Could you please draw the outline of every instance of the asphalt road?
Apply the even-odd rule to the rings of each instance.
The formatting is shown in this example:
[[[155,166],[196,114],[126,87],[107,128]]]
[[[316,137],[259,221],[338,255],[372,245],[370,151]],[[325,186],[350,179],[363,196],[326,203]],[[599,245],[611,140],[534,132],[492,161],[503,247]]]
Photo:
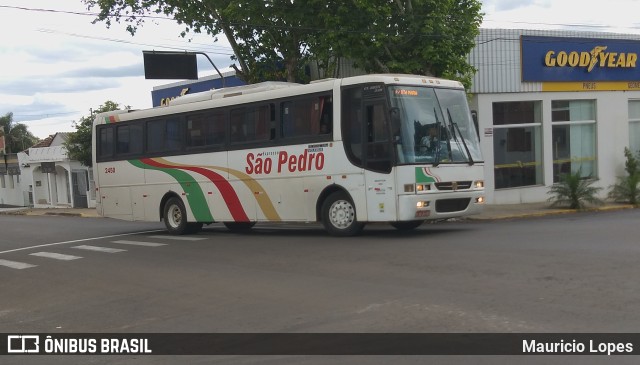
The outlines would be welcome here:
[[[0,216],[0,332],[71,332],[76,333],[99,332],[429,332],[637,332],[640,327],[640,281],[640,225],[640,209],[614,212],[586,213],[523,220],[447,223],[423,226],[413,232],[402,234],[385,225],[368,226],[360,237],[330,238],[318,225],[260,226],[246,234],[231,233],[221,226],[212,226],[184,241],[165,235],[160,224],[132,223],[100,218]],[[217,363],[325,363],[313,357],[218,357]],[[425,363],[421,358],[351,357],[347,363]],[[130,357],[72,357],[85,363],[129,363]],[[174,363],[172,358],[149,357],[137,360],[146,363]],[[181,363],[208,363],[212,359],[183,357]],[[1,363],[26,363],[25,358],[6,357]],[[469,358],[448,357],[447,362],[468,364]],[[495,358],[476,358],[470,363],[496,363]],[[38,363],[65,363],[60,357],[45,362],[41,356]],[[544,358],[566,364],[568,358]]]

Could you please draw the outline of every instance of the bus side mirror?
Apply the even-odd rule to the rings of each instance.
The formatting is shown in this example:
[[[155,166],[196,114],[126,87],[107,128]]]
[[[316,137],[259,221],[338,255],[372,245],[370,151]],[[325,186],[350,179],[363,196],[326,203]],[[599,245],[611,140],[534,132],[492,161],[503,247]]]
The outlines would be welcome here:
[[[472,120],[476,129],[476,130],[478,137],[480,137],[479,134],[478,114],[476,110],[472,110],[471,113]]]

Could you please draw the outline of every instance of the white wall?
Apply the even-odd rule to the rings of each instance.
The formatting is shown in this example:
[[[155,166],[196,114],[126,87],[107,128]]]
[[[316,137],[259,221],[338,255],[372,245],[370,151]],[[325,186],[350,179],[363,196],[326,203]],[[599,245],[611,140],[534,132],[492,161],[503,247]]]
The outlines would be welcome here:
[[[471,102],[472,109],[478,110],[479,127],[482,151],[485,159],[485,176],[487,195],[487,203],[492,204],[512,204],[534,202],[543,202],[548,199],[547,190],[553,183],[553,172],[551,106],[551,100],[582,100],[587,99],[596,100],[596,139],[597,179],[595,186],[602,187],[601,197],[605,198],[610,186],[615,183],[616,177],[624,175],[624,148],[629,146],[628,100],[640,98],[640,91],[601,91],[599,92],[542,92],[522,93],[476,94]],[[493,138],[485,135],[485,129],[493,127],[493,114],[492,103],[510,101],[538,101],[542,101],[542,115],[543,181],[542,185],[495,190],[494,173]]]

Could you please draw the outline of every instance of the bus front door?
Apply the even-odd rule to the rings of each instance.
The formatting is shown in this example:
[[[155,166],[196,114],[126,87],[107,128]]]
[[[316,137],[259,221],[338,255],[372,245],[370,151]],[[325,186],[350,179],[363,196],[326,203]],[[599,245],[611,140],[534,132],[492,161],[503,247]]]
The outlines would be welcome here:
[[[366,124],[365,129],[364,159],[365,171],[365,186],[366,190],[368,221],[394,221],[396,213],[396,195],[394,179],[392,172],[392,153],[389,130],[385,110],[385,104],[383,98],[363,103]]]

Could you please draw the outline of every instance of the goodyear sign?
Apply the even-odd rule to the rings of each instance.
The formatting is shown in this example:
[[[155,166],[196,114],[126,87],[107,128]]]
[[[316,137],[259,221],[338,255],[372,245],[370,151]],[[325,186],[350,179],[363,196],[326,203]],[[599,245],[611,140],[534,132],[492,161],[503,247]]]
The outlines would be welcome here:
[[[522,82],[579,82],[620,81],[640,81],[640,62],[638,58],[640,51],[640,40],[548,37],[532,36],[521,36],[522,62]]]

